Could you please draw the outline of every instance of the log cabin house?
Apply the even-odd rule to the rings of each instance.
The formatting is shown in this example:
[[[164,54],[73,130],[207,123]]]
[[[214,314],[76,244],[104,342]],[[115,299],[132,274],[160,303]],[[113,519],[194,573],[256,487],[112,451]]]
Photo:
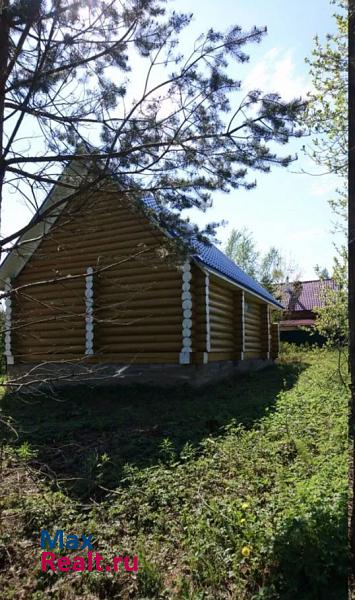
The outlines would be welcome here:
[[[236,371],[264,367],[277,357],[279,345],[278,325],[272,323],[272,311],[282,309],[282,305],[265,289],[250,277],[213,245],[193,241],[187,250],[172,233],[163,229],[156,218],[158,209],[153,199],[138,201],[126,198],[113,178],[106,178],[105,183],[65,200],[72,191],[62,186],[63,182],[79,183],[84,177],[81,166],[75,170],[72,164],[67,167],[39,210],[44,220],[33,219],[30,227],[20,238],[0,267],[0,283],[6,294],[6,356],[10,381],[71,383],[75,382],[112,383],[140,382],[158,384],[185,382],[198,385],[226,376]]]

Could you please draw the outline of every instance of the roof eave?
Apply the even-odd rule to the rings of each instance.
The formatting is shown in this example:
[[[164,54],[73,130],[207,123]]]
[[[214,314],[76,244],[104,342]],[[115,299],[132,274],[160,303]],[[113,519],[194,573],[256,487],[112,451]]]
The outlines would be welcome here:
[[[191,257],[202,266],[205,270],[227,281],[233,285],[245,291],[270,305],[275,307],[280,310],[284,310],[284,306],[276,300],[273,301],[264,297],[253,290],[242,284],[230,278],[224,274],[213,268],[207,265],[201,258],[196,255]]]
[[[68,177],[78,175],[82,178],[87,170],[87,167],[80,164],[76,166],[76,172],[73,167],[75,160],[72,160],[66,165],[57,181],[48,192],[47,196],[31,220],[28,225],[28,229],[21,235],[0,266],[0,292],[5,290],[7,280],[17,277],[40,244],[44,236],[51,228],[62,213],[67,203],[65,200],[66,196],[70,197],[73,191],[68,191],[68,188],[60,187],[60,181]],[[35,223],[36,215],[40,215],[55,204],[60,203],[53,213],[44,219]],[[20,244],[24,244],[24,250],[21,250]]]

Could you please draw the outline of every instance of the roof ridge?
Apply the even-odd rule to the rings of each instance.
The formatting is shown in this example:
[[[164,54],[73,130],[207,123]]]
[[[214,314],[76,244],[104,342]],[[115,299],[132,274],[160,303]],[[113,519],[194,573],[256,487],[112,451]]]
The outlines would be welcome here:
[[[334,281],[334,278],[330,277],[328,278],[321,279],[303,280],[298,280],[281,282],[279,285],[291,285],[294,283],[316,283],[324,281]]]

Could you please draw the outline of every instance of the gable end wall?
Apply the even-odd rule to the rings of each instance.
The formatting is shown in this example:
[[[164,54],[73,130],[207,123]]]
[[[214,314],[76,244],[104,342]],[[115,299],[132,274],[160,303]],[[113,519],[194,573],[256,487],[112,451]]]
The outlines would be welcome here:
[[[148,219],[114,192],[94,192],[90,198],[81,198],[64,211],[53,228],[42,241],[19,275],[12,282],[12,347],[15,363],[29,363],[52,360],[85,360],[89,362],[114,361],[132,361],[136,363],[163,362],[178,362],[182,341],[182,311],[181,298],[182,272],[176,265],[179,259],[171,254],[167,256],[167,238],[149,223]],[[93,302],[94,354],[86,357],[86,306],[85,295],[87,284],[86,272],[92,267]]]

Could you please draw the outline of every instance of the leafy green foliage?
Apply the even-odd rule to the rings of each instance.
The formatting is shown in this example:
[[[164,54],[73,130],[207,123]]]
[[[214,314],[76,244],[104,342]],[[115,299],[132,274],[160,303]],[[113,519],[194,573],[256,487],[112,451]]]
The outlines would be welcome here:
[[[252,234],[246,227],[240,230],[232,229],[224,251],[239,267],[249,275],[257,280],[267,289],[272,293],[277,294],[277,285],[286,279],[286,277],[294,273],[296,269],[295,265],[288,263],[282,255],[279,249],[273,246],[264,254],[259,251]]]
[[[315,310],[317,317],[315,325],[315,329],[319,334],[323,336],[330,345],[341,348],[347,344],[349,337],[348,297],[348,287],[347,283],[348,275],[348,269],[347,252],[345,248],[342,248],[339,253],[334,259],[333,279],[334,279],[336,286],[335,290],[324,288],[323,294],[324,306]]]
[[[248,409],[246,382],[216,385],[212,395],[216,418],[220,418],[221,400],[227,394],[234,395],[236,406],[243,406],[238,418],[229,418],[228,423],[214,435],[204,435],[198,444],[185,444],[174,452],[171,439],[158,444],[159,454],[150,466],[127,465],[122,483],[99,504],[80,505],[67,494],[50,491],[43,481],[37,479],[38,491],[33,489],[33,478],[22,491],[8,486],[12,471],[4,472],[7,488],[4,499],[8,513],[16,506],[17,518],[11,541],[3,532],[2,543],[10,555],[8,564],[21,564],[22,579],[16,575],[16,570],[4,569],[0,575],[0,583],[6,597],[11,597],[11,589],[22,590],[24,571],[28,593],[52,598],[104,597],[203,600],[242,598],[246,600],[320,600],[345,600],[347,596],[347,472],[348,468],[347,417],[348,393],[337,372],[337,353],[328,349],[300,349],[289,345],[278,366],[247,378],[249,390],[258,402],[268,392],[265,382],[272,372],[280,370],[281,384],[272,404],[255,420],[243,419],[243,411]],[[52,578],[33,569],[33,545],[41,527],[56,529],[59,525],[68,531],[89,532],[94,535],[95,547],[108,558],[116,554],[139,555],[142,567],[137,575],[89,573],[76,578]],[[296,370],[297,378],[282,384],[290,366]],[[22,539],[20,556],[13,539]],[[161,406],[168,402],[163,392]],[[136,439],[136,453],[142,448]],[[176,401],[170,392],[169,403]],[[24,562],[24,553],[32,558]]]
[[[252,277],[257,278],[258,262],[260,253],[256,250],[256,245],[251,233],[245,228],[240,230],[234,229],[231,232],[225,248],[226,255],[230,258],[245,272]]]
[[[303,116],[303,121],[314,135],[312,149],[310,153],[314,161],[328,172],[339,176],[340,185],[328,202],[337,218],[336,226],[346,237],[347,233],[347,207],[348,203],[347,184],[348,134],[347,86],[348,68],[347,55],[348,31],[347,0],[335,0],[331,3],[336,4],[338,11],[334,16],[337,27],[336,34],[329,34],[324,44],[316,37],[311,59],[307,59],[314,88],[306,111]],[[348,305],[347,294],[348,266],[347,249],[345,243],[336,249],[332,276],[338,287],[337,292],[329,291],[325,292],[325,306],[317,311],[318,316],[315,329],[333,345],[342,345],[348,340]]]
[[[310,100],[307,110],[303,116],[307,124],[314,133],[312,156],[315,161],[330,172],[347,177],[347,142],[348,138],[347,105],[347,36],[348,22],[346,10],[347,6],[347,1],[336,0],[331,3],[338,5],[338,13],[334,15],[337,27],[337,33],[327,35],[326,41],[323,45],[317,35],[311,59],[305,59],[310,66],[310,72],[313,84],[314,90],[310,95]]]

